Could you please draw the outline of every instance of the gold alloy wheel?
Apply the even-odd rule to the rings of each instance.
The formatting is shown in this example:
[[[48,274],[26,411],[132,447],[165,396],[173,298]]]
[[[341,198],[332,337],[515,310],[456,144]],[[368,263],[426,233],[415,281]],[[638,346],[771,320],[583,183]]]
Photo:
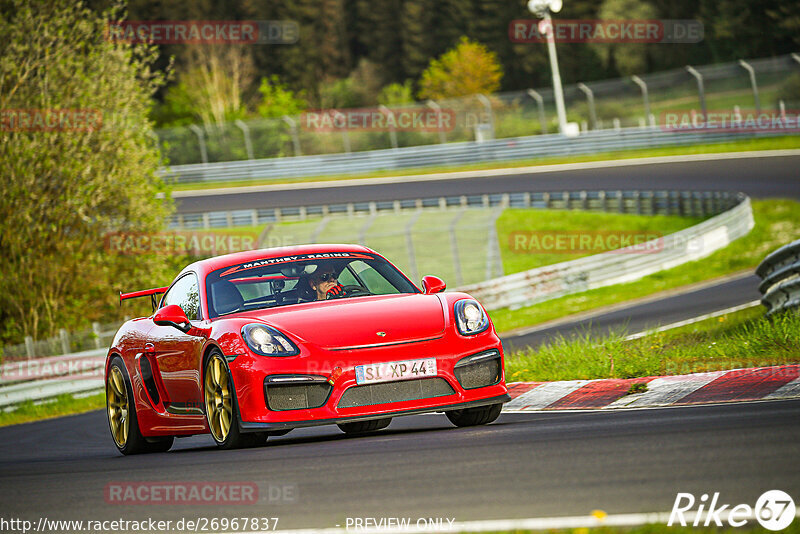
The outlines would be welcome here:
[[[112,365],[108,377],[106,388],[108,417],[113,438],[118,447],[123,448],[127,441],[129,433],[129,412],[128,397],[124,379],[120,370],[117,366]]]
[[[228,375],[225,363],[219,354],[213,354],[209,359],[206,367],[204,385],[206,414],[211,432],[216,441],[221,443],[228,437],[233,419],[232,401]]]

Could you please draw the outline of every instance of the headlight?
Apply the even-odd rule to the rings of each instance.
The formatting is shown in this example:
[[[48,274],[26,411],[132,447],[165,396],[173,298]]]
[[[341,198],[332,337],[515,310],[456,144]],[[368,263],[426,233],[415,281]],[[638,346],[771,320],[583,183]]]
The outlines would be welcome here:
[[[299,354],[299,350],[296,345],[289,340],[286,336],[274,328],[261,324],[246,324],[242,329],[242,336],[245,342],[251,350],[257,354],[268,356],[291,356]]]
[[[481,306],[475,300],[469,299],[464,299],[456,302],[454,306],[454,312],[458,329],[462,335],[470,335],[479,333],[485,331],[489,325],[489,319]]]

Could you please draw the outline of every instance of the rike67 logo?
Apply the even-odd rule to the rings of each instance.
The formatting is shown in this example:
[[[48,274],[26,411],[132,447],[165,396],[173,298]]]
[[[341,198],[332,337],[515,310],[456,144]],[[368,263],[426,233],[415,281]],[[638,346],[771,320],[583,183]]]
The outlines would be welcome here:
[[[755,519],[763,528],[774,531],[782,530],[789,526],[795,518],[796,510],[795,504],[791,496],[780,490],[769,490],[762,494],[757,500],[753,508],[748,504],[739,504],[734,506],[719,502],[719,492],[715,492],[709,501],[709,494],[703,494],[698,502],[692,493],[678,493],[671,512],[667,525],[678,524],[685,527],[690,524],[695,527],[700,526],[707,527],[713,525],[720,527],[726,522],[732,527],[741,527],[747,525],[749,521]]]

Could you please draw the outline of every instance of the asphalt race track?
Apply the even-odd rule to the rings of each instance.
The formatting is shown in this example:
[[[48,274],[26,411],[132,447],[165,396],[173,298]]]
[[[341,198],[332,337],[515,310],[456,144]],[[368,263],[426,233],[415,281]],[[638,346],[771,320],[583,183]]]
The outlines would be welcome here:
[[[660,326],[671,324],[736,306],[760,299],[761,295],[758,290],[760,278],[753,274],[657,300],[636,304],[588,318],[558,324],[551,327],[518,332],[514,335],[501,336],[505,350],[523,348],[527,346],[536,347],[554,336],[590,333],[594,336],[606,334],[610,331],[624,331],[628,333],[637,333]]]
[[[200,517],[280,517],[279,529],[344,526],[347,517],[454,518],[458,521],[498,518],[518,518],[586,515],[597,508],[608,513],[669,512],[678,492],[700,494],[720,492],[720,503],[753,505],[761,492],[778,488],[792,495],[800,494],[800,464],[797,459],[800,436],[800,401],[774,401],[743,404],[606,412],[503,414],[494,425],[456,430],[441,414],[396,418],[388,429],[367,437],[347,437],[335,427],[296,430],[259,448],[218,452],[207,435],[181,439],[169,453],[121,457],[113,447],[103,411],[0,429],[0,506],[4,515],[36,520],[40,517],[89,520]],[[117,505],[104,502],[105,485],[130,481],[173,482],[212,481],[256,482],[259,487],[259,503],[242,506]],[[288,488],[290,497],[281,503],[274,488]]]
[[[355,185],[347,187],[323,187],[311,189],[297,189],[288,184],[284,190],[183,197],[176,199],[177,210],[181,213],[310,205],[493,193],[607,189],[658,189],[707,191],[712,190],[741,191],[755,198],[800,197],[800,156],[775,157],[671,163],[523,174],[481,178],[452,179],[405,183],[401,182],[377,185]]]
[[[258,448],[218,452],[209,435],[178,439],[169,453],[122,457],[114,448],[103,411],[0,429],[0,506],[4,517],[88,520],[279,517],[278,529],[345,526],[346,518],[440,518],[460,521],[586,515],[598,509],[610,514],[670,511],[678,492],[720,494],[720,503],[753,505],[761,493],[774,488],[800,495],[800,400],[638,410],[504,414],[491,426],[455,429],[442,414],[396,418],[389,428],[369,436],[347,437],[334,426],[295,430]],[[513,191],[648,188],[743,191],[755,197],[800,197],[799,156],[668,164],[485,178],[281,191],[184,198],[178,202],[182,212]],[[594,318],[504,339],[506,345],[539,344],[544,337],[591,327],[597,334],[625,324],[633,332],[757,299],[757,278],[746,276],[703,289],[621,309]],[[117,504],[106,501],[107,485],[131,482],[206,482],[210,480],[257,484],[259,503],[247,505]]]

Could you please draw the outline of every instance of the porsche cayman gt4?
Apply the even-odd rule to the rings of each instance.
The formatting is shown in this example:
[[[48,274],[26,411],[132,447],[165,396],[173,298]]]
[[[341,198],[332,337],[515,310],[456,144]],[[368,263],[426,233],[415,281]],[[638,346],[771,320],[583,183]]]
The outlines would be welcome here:
[[[363,433],[384,429],[394,416],[442,412],[458,427],[494,422],[509,397],[505,386],[502,345],[482,304],[465,293],[444,292],[445,282],[433,276],[423,277],[421,290],[387,260],[367,247],[346,245],[309,245],[242,252],[198,261],[183,269],[170,286],[123,294],[119,298],[151,297],[154,314],[125,322],[118,331],[109,350],[105,373],[108,419],[113,441],[122,454],[168,450],[175,437],[210,433],[219,448],[228,449],[251,445],[299,427],[336,423],[344,433]]]

